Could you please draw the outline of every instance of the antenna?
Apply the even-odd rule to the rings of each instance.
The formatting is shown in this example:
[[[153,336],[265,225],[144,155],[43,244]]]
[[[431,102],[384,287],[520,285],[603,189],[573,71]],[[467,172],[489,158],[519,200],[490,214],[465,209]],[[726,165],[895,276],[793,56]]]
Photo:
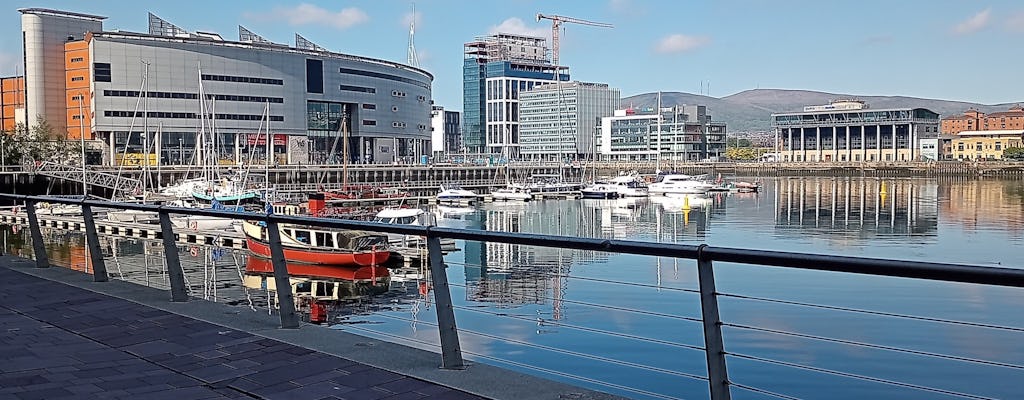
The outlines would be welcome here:
[[[414,43],[415,27],[416,14],[415,3],[412,3],[412,11],[409,29],[408,43],[407,58],[407,64],[414,67],[419,67],[418,56],[415,47]]]

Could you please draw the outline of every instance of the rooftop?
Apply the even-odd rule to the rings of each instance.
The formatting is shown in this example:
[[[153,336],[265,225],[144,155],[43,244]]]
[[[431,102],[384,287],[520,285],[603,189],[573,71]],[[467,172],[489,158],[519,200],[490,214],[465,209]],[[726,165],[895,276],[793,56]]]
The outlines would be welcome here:
[[[986,130],[984,131],[964,131],[960,132],[955,136],[1006,136],[1011,135],[1020,136],[1024,136],[1024,130]]]
[[[45,15],[61,17],[83,19],[97,21],[101,21],[107,19],[107,17],[103,16],[88,14],[66,11],[43,8],[22,8],[17,10],[23,14],[28,14]]]

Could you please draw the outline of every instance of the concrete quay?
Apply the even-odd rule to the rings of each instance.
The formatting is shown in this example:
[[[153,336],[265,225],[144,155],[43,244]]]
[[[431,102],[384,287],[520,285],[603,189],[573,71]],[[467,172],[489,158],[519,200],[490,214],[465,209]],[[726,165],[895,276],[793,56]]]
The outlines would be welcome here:
[[[440,370],[440,355],[306,323],[296,330],[278,329],[278,317],[196,299],[183,303],[171,303],[167,292],[120,281],[93,283],[90,275],[56,267],[35,269],[33,261],[0,255],[0,381],[0,399],[73,399],[77,398],[146,399],[536,399],[613,399],[617,397],[482,364],[472,364],[465,370]]]

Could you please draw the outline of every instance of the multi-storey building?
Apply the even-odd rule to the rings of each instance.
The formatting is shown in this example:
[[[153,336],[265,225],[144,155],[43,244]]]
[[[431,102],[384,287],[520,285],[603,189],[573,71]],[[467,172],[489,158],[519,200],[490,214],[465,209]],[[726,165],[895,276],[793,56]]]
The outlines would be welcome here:
[[[699,161],[714,157],[721,157],[725,153],[727,125],[723,122],[713,121],[711,115],[707,114],[706,106],[698,105],[663,107],[659,112],[652,109],[636,110],[632,109],[616,110],[612,117],[602,117],[598,140],[598,148],[601,158],[607,160],[658,160]]]
[[[1020,105],[1015,105],[1005,112],[998,112],[989,114],[983,113],[977,110],[971,109],[960,115],[948,117],[941,120],[941,133],[949,135],[955,135],[964,131],[1012,130],[1019,129],[1024,129],[1024,108]]]
[[[49,9],[21,8],[25,45],[25,115],[43,117],[56,129],[100,143],[103,163],[116,164],[120,152],[157,154],[151,157],[169,164],[191,161],[200,130],[215,143],[220,162],[244,162],[250,153],[262,152],[266,142],[257,132],[270,132],[275,161],[283,163],[318,163],[340,161],[345,153],[351,162],[391,162],[397,160],[414,160],[430,152],[430,116],[432,75],[421,69],[389,61],[331,52],[297,35],[295,46],[273,43],[240,26],[237,42],[213,33],[187,31],[150,14],[148,33],[102,30],[104,17]]]
[[[26,122],[25,113],[24,114],[25,104],[24,77],[5,77],[0,79],[0,132],[10,132],[14,130],[17,124]]]
[[[442,157],[451,155],[462,152],[461,125],[461,113],[457,111],[447,111],[441,106],[433,106],[431,113],[431,125],[432,135],[431,142],[433,155],[436,161]]]
[[[1024,138],[1024,130],[1016,129],[1014,130],[998,130],[964,131],[958,133],[951,141],[951,158],[957,160],[998,160],[1003,158],[1003,151],[1008,148],[1022,148],[1022,138]]]
[[[545,38],[502,33],[476,39],[464,44],[464,77],[463,140],[467,152],[478,154],[502,154],[508,157],[518,157],[520,128],[519,123],[519,94],[540,84],[569,80],[568,68],[552,66]]]
[[[596,154],[596,133],[600,118],[610,115],[619,107],[620,92],[606,84],[573,81],[566,83],[543,84],[521,93],[519,98],[520,154],[521,158],[548,160],[563,160],[590,157]]]
[[[803,112],[780,113],[772,114],[772,125],[776,130],[782,161],[841,161],[899,161],[932,160],[937,159],[939,120],[938,113],[922,108],[869,109],[865,102],[852,100],[839,100],[827,105],[805,107]]]

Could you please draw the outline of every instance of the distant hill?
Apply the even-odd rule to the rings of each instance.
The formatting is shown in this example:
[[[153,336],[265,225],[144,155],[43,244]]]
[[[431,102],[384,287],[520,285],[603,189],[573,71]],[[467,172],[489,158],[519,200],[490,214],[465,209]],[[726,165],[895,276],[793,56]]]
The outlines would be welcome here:
[[[940,100],[900,96],[863,96],[800,90],[766,89],[753,89],[720,98],[681,92],[662,92],[662,103],[664,107],[686,104],[693,105],[706,105],[714,120],[728,122],[730,132],[755,131],[770,130],[770,114],[778,112],[801,111],[806,105],[820,105],[839,98],[853,98],[866,101],[870,107],[875,109],[905,107],[920,107],[929,109],[944,116],[957,115],[970,108],[974,108],[986,113],[1006,110],[1015,103],[987,105],[967,102]],[[657,93],[646,93],[623,98],[621,102],[623,106],[632,106],[636,108],[653,107],[657,106]]]

